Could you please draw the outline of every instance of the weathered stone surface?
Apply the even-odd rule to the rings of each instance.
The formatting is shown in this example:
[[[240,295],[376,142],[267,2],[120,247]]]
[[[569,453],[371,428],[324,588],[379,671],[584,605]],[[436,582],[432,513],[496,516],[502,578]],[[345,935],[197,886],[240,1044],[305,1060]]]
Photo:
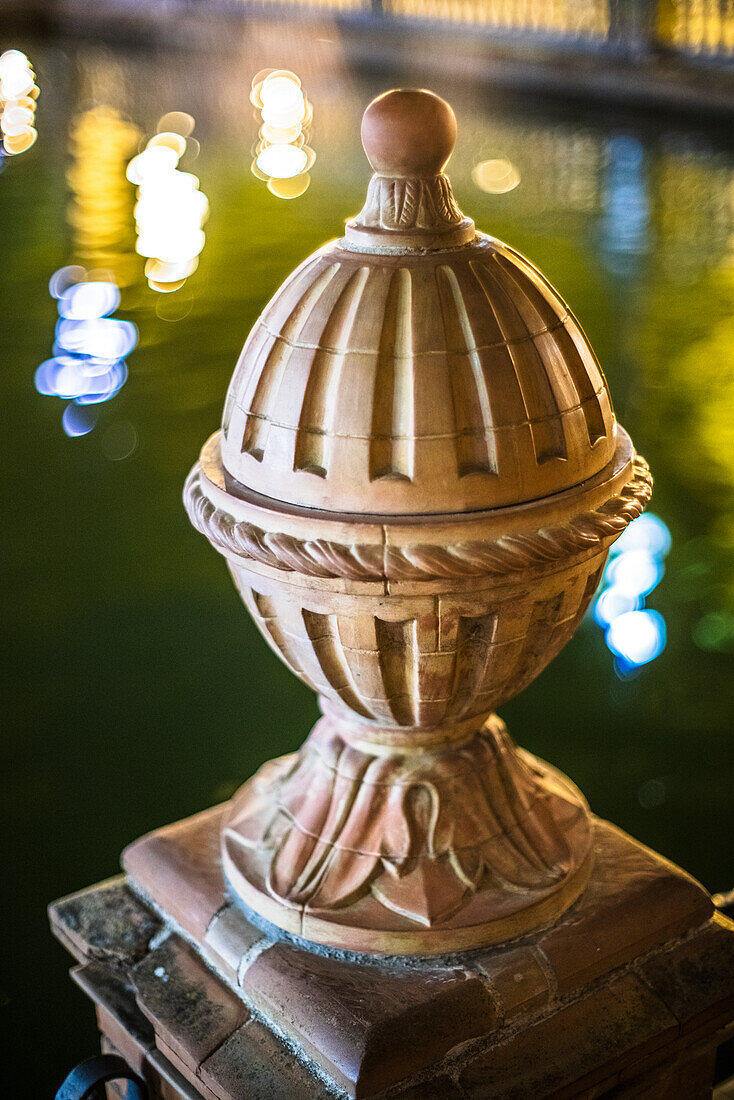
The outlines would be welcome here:
[[[705,929],[689,941],[680,945],[675,952],[666,952],[642,961],[637,969],[640,975],[679,1020],[683,1033],[718,1017],[727,1023],[734,1015],[734,922],[717,912]]]
[[[423,1082],[394,1093],[390,1093],[390,1100],[466,1100],[467,1094],[452,1079],[444,1074],[429,1081]]]
[[[134,882],[185,930],[196,939],[202,939],[211,920],[223,903],[222,876],[219,848],[219,824],[223,808],[215,806],[199,814],[148,834],[127,847],[122,854],[123,866]]]
[[[258,1020],[251,1019],[224,1042],[200,1068],[201,1081],[210,1088],[218,1100],[311,1100],[333,1100],[333,1092],[305,1067],[279,1038]]]
[[[710,1100],[716,1060],[716,1049],[699,1050],[697,1046],[692,1052],[684,1048],[674,1051],[666,1049],[656,1052],[652,1058],[645,1059],[643,1064],[633,1061],[621,1068],[618,1087],[611,1097],[641,1096],[648,1100],[670,1100],[679,1096],[683,1100]]]
[[[563,919],[535,940],[552,966],[560,994],[571,991],[631,960],[654,947],[701,925],[712,915],[713,907],[709,895],[692,877],[608,823],[596,820],[594,870],[585,893]]]
[[[246,972],[243,987],[247,996],[281,1028],[291,1035],[354,1096],[362,1097],[387,1087],[441,1059],[454,1045],[489,1032],[496,1023],[496,1014],[482,980],[459,969],[424,968],[405,970],[358,965],[301,951],[281,943],[263,952]]]
[[[95,962],[72,969],[71,975],[74,981],[95,1004],[100,1030],[105,1033],[131,1067],[138,1073],[143,1073],[147,1053],[156,1045],[153,1027],[134,1002],[131,990],[120,973]]]
[[[190,946],[178,936],[172,935],[135,967],[132,976],[138,1004],[153,1026],[156,1034],[175,1054],[183,1065],[195,1072],[201,1064],[249,1015],[245,1004],[210,972]]]
[[[511,1041],[500,1041],[489,1050],[473,1059],[460,1074],[459,1082],[475,1100],[524,1100],[561,1095],[575,1096],[617,1072],[626,1060],[642,1057],[646,1052],[675,1038],[678,1030],[677,1022],[661,1001],[634,976],[629,975],[597,989],[588,996],[559,1010],[514,1035]],[[573,1086],[568,1093],[560,1093],[564,1086]]]
[[[210,1100],[210,1097],[202,1093],[200,1088],[194,1088],[175,1068],[161,1052],[155,1050],[150,1052],[148,1059],[149,1064],[156,1076],[156,1083],[161,1093],[161,1100],[200,1100],[203,1094],[205,1100]]]
[[[129,890],[122,875],[78,892],[50,904],[48,911],[52,929],[80,962],[96,958],[124,964],[134,963],[146,954],[151,939],[162,929],[162,921]]]

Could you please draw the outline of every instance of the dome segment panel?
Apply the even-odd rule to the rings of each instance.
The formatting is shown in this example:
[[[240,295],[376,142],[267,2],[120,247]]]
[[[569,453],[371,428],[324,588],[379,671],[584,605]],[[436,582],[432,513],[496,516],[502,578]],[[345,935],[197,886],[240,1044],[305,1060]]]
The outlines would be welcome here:
[[[529,262],[500,242],[478,234],[472,246],[407,256],[351,251],[333,242],[307,260],[272,299],[249,336],[231,383],[224,417],[223,462],[231,478],[245,487],[287,503],[331,511],[376,514],[455,513],[525,502],[575,486],[603,469],[614,453],[614,418],[605,380],[586,338],[561,298]]]

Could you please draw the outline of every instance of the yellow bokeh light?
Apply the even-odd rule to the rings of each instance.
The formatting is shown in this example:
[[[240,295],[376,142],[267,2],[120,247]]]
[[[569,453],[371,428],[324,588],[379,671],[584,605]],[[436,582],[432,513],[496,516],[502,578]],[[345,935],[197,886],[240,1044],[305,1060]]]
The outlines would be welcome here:
[[[173,111],[165,114],[159,119],[156,128],[158,133],[171,132],[179,135],[184,138],[188,138],[194,129],[195,121],[191,115],[185,112]]]
[[[519,172],[509,160],[501,158],[483,161],[476,165],[472,172],[472,178],[477,187],[484,192],[492,194],[504,194],[516,188],[520,182]]]
[[[8,155],[17,155],[29,149],[36,142],[37,132],[33,124],[35,119],[36,101],[39,93],[33,70],[27,57],[20,51],[12,49],[0,54],[0,132],[3,151]]]
[[[300,78],[290,70],[274,69],[262,69],[252,80],[251,101],[258,111],[261,123],[257,142],[252,150],[253,158],[251,169],[256,177],[266,183],[270,192],[278,198],[292,199],[304,194],[310,183],[309,171],[317,157],[308,144],[309,130],[313,117],[313,110],[302,88]]]
[[[286,179],[277,179],[273,178],[269,179],[267,185],[270,192],[277,197],[284,199],[294,199],[299,197],[305,193],[311,182],[309,174],[306,171],[297,176]]]
[[[198,257],[206,243],[202,227],[209,213],[208,199],[199,189],[199,180],[194,174],[179,170],[179,160],[187,150],[189,140],[174,129],[161,129],[164,122],[178,125],[190,133],[188,122],[192,118],[176,112],[170,112],[159,121],[159,132],[150,139],[144,149],[129,162],[126,176],[138,189],[134,212],[137,234],[136,251],[147,258],[145,273],[150,288],[161,293],[171,293],[180,289],[198,266]],[[183,122],[176,122],[176,114],[182,115]]]
[[[187,142],[185,137],[173,131],[164,131],[156,134],[148,143],[148,147],[162,146],[173,149],[179,158],[183,156],[187,148]]]

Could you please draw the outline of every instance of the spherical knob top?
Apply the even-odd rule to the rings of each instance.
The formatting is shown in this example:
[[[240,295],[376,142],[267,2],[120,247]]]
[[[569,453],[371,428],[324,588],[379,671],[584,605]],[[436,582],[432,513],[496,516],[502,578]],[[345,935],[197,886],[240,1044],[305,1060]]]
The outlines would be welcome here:
[[[450,158],[456,138],[457,124],[453,110],[445,100],[430,91],[421,89],[395,89],[379,96],[371,102],[364,113],[361,128],[362,143],[374,172],[384,176],[431,178],[440,174]]]

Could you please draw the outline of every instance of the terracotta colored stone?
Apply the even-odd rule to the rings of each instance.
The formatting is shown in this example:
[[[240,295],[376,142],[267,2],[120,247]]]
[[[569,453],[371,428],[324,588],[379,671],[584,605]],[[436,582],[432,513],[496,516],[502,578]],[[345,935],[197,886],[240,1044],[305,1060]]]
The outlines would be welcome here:
[[[200,1075],[203,1082],[219,1100],[312,1100],[333,1100],[334,1093],[303,1065],[280,1039],[259,1021],[252,1019],[226,1040],[200,1068]]]
[[[708,1100],[712,1049],[726,1037],[725,1025],[734,1015],[733,930],[726,918],[718,917],[624,965],[620,973],[603,976],[575,992],[576,1000],[534,1002],[532,975],[541,983],[532,961],[540,962],[530,936],[523,944],[463,956],[464,968],[476,967],[474,982],[482,983],[499,1009],[502,998],[510,1028],[498,1019],[493,1031],[448,1050],[448,1069],[437,1052],[462,1005],[438,981],[434,1006],[404,992],[428,975],[427,999],[437,972],[461,987],[454,968],[417,961],[408,968],[360,966],[302,952],[283,944],[265,950],[247,972],[257,977],[260,959],[281,964],[266,967],[270,999],[290,998],[296,1021],[283,1010],[277,1022],[303,1050],[310,1047],[303,1035],[344,1059],[361,1059],[370,1074],[374,1052],[385,1055],[385,1064],[396,1076],[389,1100],[506,1100],[647,1098],[653,1100]],[[194,950],[175,935],[157,947],[146,960],[130,966],[99,942],[99,927],[93,921],[86,924],[100,957],[79,970],[75,978],[97,1006],[101,1026],[136,1067],[144,1052],[143,1075],[151,1084],[151,1100],[251,1100],[251,1096],[277,1100],[323,1100],[325,1085],[260,1020],[220,1027],[225,1037],[204,1060],[207,1076],[198,1064],[203,1037],[217,1044],[218,1006],[240,1002]],[[428,1050],[438,1058],[433,1079],[430,1065],[419,1071],[392,1057],[395,1046]],[[60,906],[55,928],[63,934],[64,913],[77,931],[76,951],[85,956],[90,946],[79,939],[78,911]],[[582,916],[575,907],[564,919],[578,937],[595,909]],[[352,1094],[372,1095],[381,1082],[363,1075]],[[150,974],[160,967],[169,980],[153,990],[163,1003],[152,1002]],[[146,987],[148,1017],[135,1002],[134,982]],[[173,972],[165,948],[173,952],[178,968],[170,1000],[164,991]],[[594,940],[604,923],[601,910],[583,933]],[[97,910],[93,890],[87,891],[86,914]],[[151,1048],[150,1020],[157,1022],[156,1047]],[[200,1008],[213,1004],[215,1020]],[[521,995],[510,1016],[513,992]],[[621,833],[618,842],[637,847]],[[120,895],[125,906],[138,904]],[[433,1011],[442,1017],[435,1028]]]
[[[564,995],[582,988],[586,982],[625,965],[652,948],[707,921],[712,908],[708,896],[691,878],[612,826],[594,818],[595,864],[587,891],[552,929],[525,938],[519,946],[493,948],[466,955],[465,969],[474,971],[495,1006],[490,1027],[515,1018],[523,1011],[539,1012],[556,984]],[[300,959],[306,959],[307,969],[339,968],[324,988],[341,984],[341,975],[351,974],[350,966],[280,945],[261,954],[244,977],[245,991],[265,1013],[269,1013],[329,1072],[343,1074],[341,1081],[370,1079],[373,1044],[383,1025],[378,1012],[372,1023],[364,1023],[362,1035],[351,1033],[352,1024],[340,1024],[333,1010],[335,1002],[313,975],[308,981],[309,999],[303,997],[304,979]],[[137,883],[162,906],[173,897],[178,908],[186,902],[188,874],[186,850],[189,845],[195,855],[216,843],[221,809],[179,824],[171,833],[166,828],[140,842],[141,853],[146,843],[156,847],[156,859],[139,861],[146,870]],[[221,869],[218,883],[209,879],[208,906],[215,911],[202,945],[203,954],[232,981],[243,955],[257,943],[260,934],[237,909],[228,908]],[[425,1056],[442,1057],[434,1051],[429,1012],[415,1046]],[[392,1083],[417,1070],[415,1061],[406,1067],[403,1052],[392,1064]],[[277,966],[277,980],[270,967],[282,954],[299,964]],[[384,969],[356,967],[357,975],[383,975]],[[252,992],[267,971],[267,987]],[[389,1062],[384,1058],[379,1072],[387,1074]],[[285,1012],[279,1005],[295,1006]],[[159,845],[159,835],[168,842]]]
[[[162,1074],[151,1058],[155,1059],[157,1052],[153,1051],[147,1060],[142,1073],[148,1089],[148,1100],[202,1100],[202,1094],[194,1089],[172,1066],[166,1064]],[[127,1081],[121,1080],[107,1083],[105,1087],[108,1100],[130,1100]],[[100,1048],[102,1053],[116,1054],[121,1057],[126,1057],[104,1031],[100,1038]]]
[[[551,993],[548,976],[548,967],[541,965],[536,951],[526,946],[515,950],[488,952],[472,960],[486,977],[491,989],[493,998],[500,1012],[501,1020],[506,1021],[518,1013],[536,1009],[547,1002]]]
[[[211,973],[189,945],[178,936],[172,935],[134,968],[132,975],[137,1001],[141,1010],[152,1023],[157,1037],[171,1049],[186,1067],[195,1072],[199,1066],[223,1040],[247,1019],[249,1013],[242,1001]]]
[[[51,928],[80,962],[92,959],[112,959],[122,963],[133,963],[144,956],[151,940],[161,929],[162,921],[130,891],[122,877],[118,876],[88,889],[77,892],[51,904],[48,910]]]
[[[595,869],[586,891],[566,917],[535,940],[554,970],[560,994],[568,992],[625,963],[655,946],[702,924],[711,916],[713,908],[709,895],[692,877],[608,823],[597,821],[595,836]]]
[[[206,933],[202,946],[202,952],[211,965],[231,981],[236,984],[243,957],[258,943],[264,938],[262,931],[249,923],[242,912],[231,905],[227,905],[218,911],[212,919]]]
[[[537,1100],[542,1097],[576,1096],[618,1072],[622,1065],[675,1038],[678,1030],[677,1022],[661,1001],[634,976],[628,975],[555,1012],[505,1041],[500,1038],[495,1046],[472,1060],[460,1074],[459,1082],[475,1100]]]
[[[222,904],[222,879],[217,834],[222,807],[217,806],[169,827],[144,836],[127,847],[122,854],[122,863],[129,876],[145,893],[154,894],[157,902],[182,928],[196,938],[202,938],[212,918]]]
[[[482,980],[459,969],[387,969],[358,965],[297,950],[283,943],[264,951],[244,975],[243,992],[284,1031],[291,1036],[354,1097],[365,1097],[439,1061],[455,1045],[489,1032],[496,1023],[496,1014]]]

